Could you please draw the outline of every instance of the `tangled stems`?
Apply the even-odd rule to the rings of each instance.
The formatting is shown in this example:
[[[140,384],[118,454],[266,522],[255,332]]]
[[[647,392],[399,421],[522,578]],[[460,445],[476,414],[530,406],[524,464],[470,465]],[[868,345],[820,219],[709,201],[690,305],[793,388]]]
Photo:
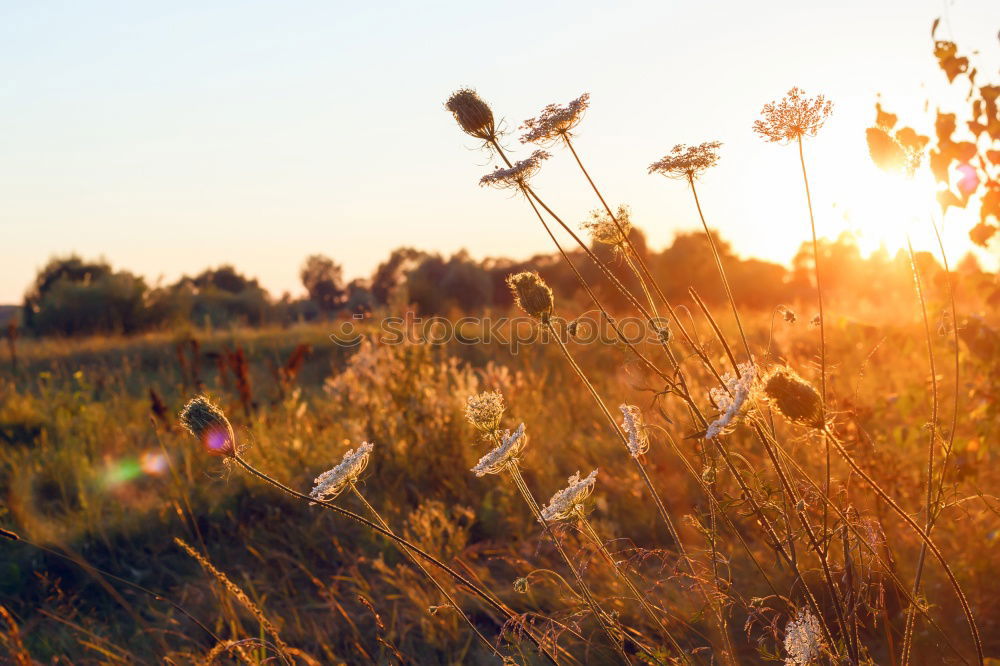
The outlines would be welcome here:
[[[452,596],[437,580],[409,549],[404,548],[403,551],[411,561],[434,585],[441,593],[449,603],[462,617],[476,636],[494,656],[501,656],[494,645],[482,634],[469,617],[461,608]],[[364,497],[353,481],[348,484],[350,488],[366,509],[384,529],[391,532],[391,528],[373,506]]]
[[[625,664],[630,663],[620,640],[615,636],[607,622],[605,615],[597,603],[585,581],[549,525],[542,515],[516,464],[507,464],[507,470],[526,503],[533,513],[535,518],[540,522],[571,571],[581,591],[586,602],[608,639],[615,647],[620,657]]]
[[[294,497],[312,504],[316,504],[340,514],[379,533],[450,575],[460,584],[468,588],[495,610],[510,620],[516,619],[509,609],[476,584],[440,560],[404,538],[398,536],[393,532],[353,512],[328,501],[310,497],[283,484],[253,467],[237,453],[232,453],[231,458],[252,475]],[[558,663],[554,656],[549,652],[531,632],[526,632],[531,641],[544,653],[553,664]]]

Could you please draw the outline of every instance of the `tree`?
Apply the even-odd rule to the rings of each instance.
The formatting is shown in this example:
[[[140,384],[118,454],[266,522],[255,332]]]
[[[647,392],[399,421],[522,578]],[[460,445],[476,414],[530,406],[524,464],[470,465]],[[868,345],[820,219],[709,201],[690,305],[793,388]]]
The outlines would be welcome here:
[[[342,267],[325,255],[316,254],[308,257],[301,268],[300,275],[302,283],[306,289],[311,300],[324,312],[332,312],[342,307],[346,299],[347,295],[343,280]]]

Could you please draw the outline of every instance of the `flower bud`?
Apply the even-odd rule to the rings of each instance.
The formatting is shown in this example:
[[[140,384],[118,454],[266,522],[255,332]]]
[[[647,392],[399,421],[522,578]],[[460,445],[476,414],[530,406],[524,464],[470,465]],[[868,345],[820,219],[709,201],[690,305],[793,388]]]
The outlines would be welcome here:
[[[779,365],[769,373],[764,382],[764,392],[771,404],[789,421],[801,425],[817,428],[824,427],[824,412],[821,396],[812,385],[802,379],[792,369]]]
[[[210,402],[206,396],[200,395],[190,400],[184,407],[179,415],[180,424],[200,441],[209,455],[230,457],[235,455],[236,451],[235,435],[231,424],[222,410]]]
[[[478,95],[474,90],[465,88],[454,92],[444,105],[453,114],[457,122],[466,133],[477,138],[487,141],[495,139],[496,131],[493,113],[490,108]]]

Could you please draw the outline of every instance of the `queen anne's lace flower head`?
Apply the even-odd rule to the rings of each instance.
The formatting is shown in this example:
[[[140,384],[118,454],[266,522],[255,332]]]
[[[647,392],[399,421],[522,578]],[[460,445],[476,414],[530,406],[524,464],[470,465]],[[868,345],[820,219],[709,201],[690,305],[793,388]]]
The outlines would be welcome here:
[[[583,114],[589,105],[589,93],[585,93],[565,106],[550,104],[546,106],[538,117],[526,120],[519,129],[528,130],[520,139],[522,143],[546,143],[567,135],[577,126],[582,119]]]
[[[821,645],[821,629],[818,619],[807,609],[801,609],[795,618],[789,621],[785,628],[784,646],[787,656],[785,660],[785,666],[807,666],[813,663],[819,657]]]
[[[770,142],[789,142],[804,136],[815,136],[832,112],[833,105],[822,94],[812,98],[806,97],[803,90],[793,86],[780,102],[766,103],[761,112],[762,117],[754,122],[752,130]]]
[[[333,468],[323,473],[314,480],[314,487],[310,493],[311,498],[321,500],[330,500],[336,497],[351,483],[355,482],[367,466],[374,445],[364,441],[357,449],[349,450],[344,456],[341,462]]]
[[[649,174],[658,173],[669,178],[686,180],[698,178],[702,173],[716,164],[718,160],[718,150],[722,144],[718,141],[711,141],[695,146],[687,146],[683,144],[677,144],[666,156],[650,165],[648,169]]]
[[[462,130],[472,136],[487,141],[496,140],[496,127],[493,114],[488,104],[482,100],[474,90],[467,88],[456,90],[450,97],[444,106],[452,113]]]
[[[488,474],[498,474],[505,470],[508,465],[516,464],[519,456],[528,441],[525,432],[525,427],[522,422],[513,433],[508,430],[503,433],[501,444],[483,456],[472,470],[478,478]]]
[[[627,205],[619,205],[613,220],[604,209],[596,209],[590,212],[590,220],[582,223],[581,227],[589,233],[592,240],[599,243],[621,247],[625,243],[632,228],[631,211]]]
[[[492,432],[498,428],[505,408],[503,397],[500,391],[486,391],[468,397],[466,405],[466,418],[474,427],[483,432]]]
[[[502,189],[522,188],[540,169],[543,161],[551,156],[548,152],[541,150],[536,150],[527,158],[516,162],[509,168],[498,168],[482,177],[479,182],[480,186],[490,186]]]
[[[727,372],[723,377],[728,391],[718,387],[710,389],[710,398],[719,409],[720,415],[709,425],[704,438],[709,440],[719,435],[734,425],[753,388],[756,377],[756,368],[752,361],[738,365],[739,376],[735,377]]]
[[[642,419],[642,415],[640,409],[633,405],[623,404],[619,406],[623,416],[622,427],[627,436],[628,442],[628,448],[632,457],[638,457],[648,451],[650,442],[649,437]]]
[[[208,454],[213,456],[232,457],[238,453],[235,435],[231,424],[223,411],[215,405],[204,395],[199,395],[189,401],[179,414],[179,423],[200,441]]]
[[[562,520],[574,514],[578,507],[592,492],[595,484],[598,470],[594,469],[587,477],[581,479],[579,472],[568,478],[568,486],[553,495],[548,505],[541,510],[541,516],[547,522]]]

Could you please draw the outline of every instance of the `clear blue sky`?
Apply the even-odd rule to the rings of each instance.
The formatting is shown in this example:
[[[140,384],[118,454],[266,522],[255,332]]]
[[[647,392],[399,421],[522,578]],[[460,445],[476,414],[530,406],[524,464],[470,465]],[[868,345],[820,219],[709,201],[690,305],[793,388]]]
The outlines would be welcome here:
[[[527,256],[550,246],[523,202],[475,184],[491,166],[441,107],[449,92],[461,85],[475,86],[512,129],[551,101],[563,103],[588,90],[593,102],[576,144],[611,201],[629,203],[654,248],[668,244],[674,232],[697,224],[684,186],[646,174],[646,166],[678,142],[724,141],[722,162],[703,182],[708,219],[744,254],[788,262],[807,230],[794,149],[761,143],[749,129],[761,106],[795,85],[826,94],[838,105],[826,130],[808,146],[821,229],[833,234],[844,226],[843,210],[864,221],[873,190],[863,137],[878,92],[903,118],[924,119],[923,100],[943,85],[930,52],[930,22],[944,16],[940,34],[982,51],[980,70],[996,73],[1000,4],[994,0],[901,0],[827,3],[775,2],[352,3],[324,1],[7,1],[0,10],[0,302],[18,302],[38,267],[54,254],[103,256],[119,267],[167,281],[225,261],[257,277],[275,294],[301,291],[297,271],[306,254],[322,251],[344,265],[347,277],[366,276],[395,246],[412,245],[448,253],[467,247],[474,256]],[[538,188],[572,221],[580,220],[596,203],[564,154],[557,154],[538,179]],[[965,230],[953,220],[955,254]]]

